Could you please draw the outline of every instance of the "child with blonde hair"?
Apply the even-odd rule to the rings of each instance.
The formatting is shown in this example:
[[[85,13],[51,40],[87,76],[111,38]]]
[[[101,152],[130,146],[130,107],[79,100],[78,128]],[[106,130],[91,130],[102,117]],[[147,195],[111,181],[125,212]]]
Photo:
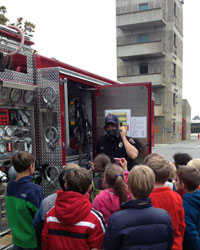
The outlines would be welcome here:
[[[125,202],[127,201],[127,193],[126,186],[124,183],[124,173],[123,168],[116,164],[108,164],[106,168],[104,175],[104,184],[106,188],[106,189],[101,191],[95,198],[92,204],[93,208],[102,213],[104,217],[106,224],[108,223],[108,219],[111,214],[119,210],[120,210],[120,205]]]
[[[154,188],[155,178],[154,172],[148,167],[144,165],[139,165],[132,168],[128,177],[128,188],[133,199],[121,205],[121,210],[115,213],[110,216],[104,239],[103,249],[107,250],[134,249],[142,249],[146,250],[148,249],[167,250],[171,249],[173,242],[173,232],[170,215],[162,209],[156,208],[152,206],[151,201],[148,197]]]
[[[200,158],[196,158],[191,160],[187,163],[188,168],[189,167],[194,167],[200,171]]]

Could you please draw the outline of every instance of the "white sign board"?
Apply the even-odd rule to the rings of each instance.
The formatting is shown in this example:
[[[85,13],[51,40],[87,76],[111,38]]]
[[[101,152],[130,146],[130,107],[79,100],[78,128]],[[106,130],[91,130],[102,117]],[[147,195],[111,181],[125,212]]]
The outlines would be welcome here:
[[[131,117],[131,123],[130,136],[134,138],[146,138],[147,136],[147,117],[145,116],[133,116],[135,117]]]

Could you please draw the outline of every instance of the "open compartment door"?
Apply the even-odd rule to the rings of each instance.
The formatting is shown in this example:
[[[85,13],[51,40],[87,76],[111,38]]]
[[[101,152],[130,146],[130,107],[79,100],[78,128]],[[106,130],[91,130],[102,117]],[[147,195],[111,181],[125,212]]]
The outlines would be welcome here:
[[[140,147],[138,158],[134,160],[134,165],[137,164],[142,163],[144,158],[147,154],[151,153],[151,132],[152,134],[151,125],[152,127],[151,118],[151,93],[152,95],[151,83],[145,83],[143,84],[121,84],[109,86],[102,86],[98,88],[98,92],[96,94],[96,120],[97,138],[102,135],[104,135],[104,128],[103,130],[105,116],[110,113],[117,115],[122,126],[126,126],[127,131],[127,135],[133,138]]]

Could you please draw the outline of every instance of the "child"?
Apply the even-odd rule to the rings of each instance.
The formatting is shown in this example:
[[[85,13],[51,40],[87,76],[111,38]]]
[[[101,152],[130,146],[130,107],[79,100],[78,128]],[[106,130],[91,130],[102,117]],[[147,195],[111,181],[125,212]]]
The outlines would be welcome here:
[[[198,158],[197,158],[190,160],[187,164],[187,166],[191,167],[195,167],[196,168],[200,171],[200,159]]]
[[[179,166],[184,166],[184,165],[186,166],[189,161],[193,159],[192,158],[189,154],[185,153],[177,153],[173,155],[174,163],[174,164],[178,170]]]
[[[195,167],[199,172],[200,170],[200,159],[198,158],[190,160],[187,164],[187,166],[191,167]],[[200,188],[200,182],[198,188],[199,190]]]
[[[200,249],[200,190],[196,188],[198,188],[200,181],[200,172],[194,167],[182,166],[178,168],[177,175],[177,187],[179,191],[183,191],[184,193],[182,197],[183,199],[183,205],[185,212],[185,218],[186,228],[184,238],[184,249],[191,250],[195,250]]]
[[[94,172],[93,180],[92,182],[91,199],[93,201],[97,194],[101,193],[100,192],[103,188],[102,183],[103,185],[103,174],[107,165],[110,164],[110,159],[106,154],[102,153],[96,156],[94,160],[94,163],[90,162],[90,163],[92,166],[91,168]]]
[[[27,152],[19,152],[12,157],[12,163],[17,174],[17,178],[9,181],[7,188],[6,205],[6,209],[9,227],[11,228],[12,234],[12,238],[15,250],[20,249],[33,249],[37,247],[37,239],[35,230],[32,223],[33,218],[40,206],[40,204],[43,198],[43,194],[40,186],[33,183],[35,167],[35,157]]]
[[[34,226],[41,236],[44,221],[46,214],[55,204],[55,201],[57,197],[57,194],[58,192],[55,193],[50,195],[45,198],[41,203],[40,207],[35,216],[33,222]],[[67,191],[66,190],[64,186],[65,183],[63,178],[65,173],[67,169],[76,168],[74,169],[79,169],[80,167],[80,166],[74,163],[70,163],[66,165],[65,165],[59,175],[58,181],[59,181],[60,186],[63,191]]]
[[[106,169],[104,175],[104,184],[107,189],[101,191],[99,195],[96,196],[92,204],[93,208],[102,213],[104,217],[106,224],[108,223],[108,219],[111,214],[119,210],[120,210],[120,204],[127,201],[127,193],[126,188],[124,182],[124,172],[122,168],[119,165],[115,164],[109,164]]]
[[[93,210],[90,202],[86,196],[87,192],[91,189],[91,176],[89,172],[83,168],[78,169],[68,169],[64,175],[65,187],[66,191],[61,190],[57,194],[57,198],[55,202],[55,206],[47,213],[42,234],[42,250],[69,249],[76,249],[83,250],[100,249],[103,241],[104,233],[104,222],[101,214],[94,210]]]
[[[170,250],[173,243],[173,230],[170,217],[168,213],[162,209],[152,207],[151,201],[148,197],[154,187],[155,180],[155,176],[152,170],[148,167],[143,165],[133,167],[128,178],[128,188],[133,199],[121,205],[121,210],[115,213],[110,216],[104,240],[104,250],[137,249],[142,249],[147,250],[151,249],[162,250]]]
[[[148,166],[154,171],[155,177],[155,184],[154,189],[150,196],[151,200],[152,200],[152,204],[154,207],[161,208],[165,210],[170,214],[174,231],[174,243],[172,249],[175,250],[181,250],[182,248],[184,233],[185,229],[184,212],[182,201],[180,195],[170,189],[169,187],[165,186],[166,181],[169,177],[170,173],[170,164],[168,160],[164,157],[162,156],[155,156],[148,161]]]
[[[160,154],[156,153],[153,153],[149,154],[145,157],[143,161],[146,166],[148,161],[149,160],[155,156],[160,156]]]

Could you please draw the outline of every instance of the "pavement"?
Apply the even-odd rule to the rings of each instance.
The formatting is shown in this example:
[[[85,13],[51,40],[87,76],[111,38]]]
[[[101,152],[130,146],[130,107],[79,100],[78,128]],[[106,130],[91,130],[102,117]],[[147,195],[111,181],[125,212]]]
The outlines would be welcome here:
[[[196,134],[192,134],[191,137],[192,138],[188,140],[184,140],[176,143],[168,144],[155,144],[154,148],[153,148],[152,152],[155,152],[164,155],[169,161],[173,161],[173,155],[178,152],[190,154],[192,158],[200,158],[200,140],[198,140],[198,135]]]

